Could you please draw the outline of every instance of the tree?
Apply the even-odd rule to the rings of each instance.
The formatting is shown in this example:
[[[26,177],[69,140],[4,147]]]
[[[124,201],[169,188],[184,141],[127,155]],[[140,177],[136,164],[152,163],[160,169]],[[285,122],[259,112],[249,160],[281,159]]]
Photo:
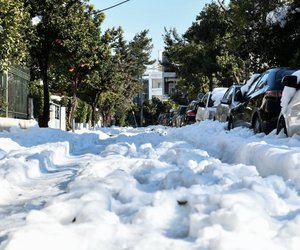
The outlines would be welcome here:
[[[173,29],[173,30],[166,31],[165,38],[166,49],[164,54],[167,59],[167,63],[172,65],[170,66],[163,63],[163,65],[175,71],[177,75],[181,80],[176,84],[177,95],[181,99],[182,95],[188,96],[188,99],[192,99],[197,96],[198,92],[202,89],[202,92],[207,86],[207,82],[204,81],[204,74],[202,71],[202,63],[204,60],[204,54],[203,45],[195,42],[188,42]],[[181,100],[181,104],[184,104],[188,102],[188,100]]]
[[[299,47],[300,41],[300,13],[297,9],[300,7],[300,3],[295,3],[298,1],[289,1],[286,3],[282,3],[269,13],[267,21],[269,32],[269,37],[267,45],[269,49],[268,57],[273,59],[276,65],[283,66],[299,66],[300,62],[300,51]]]
[[[226,20],[224,11],[215,3],[205,5],[205,7],[196,18],[196,20],[188,30],[181,36],[173,29],[166,32],[164,39],[166,46],[166,50],[165,54],[178,76],[181,80],[177,86],[177,90],[180,90],[178,94],[182,94],[187,96],[186,102],[188,102],[192,99],[196,99],[199,91],[203,92],[207,89],[207,85],[210,90],[217,84],[218,79],[220,83],[225,72],[220,64],[220,56],[224,53],[223,38],[225,35],[228,28],[228,24]],[[224,76],[228,77],[228,74]]]
[[[153,48],[152,39],[148,38],[148,30],[143,30],[134,36],[132,41],[130,41],[128,45],[129,49],[129,53],[131,58],[131,60],[133,63],[133,70],[132,75],[137,77],[138,78],[139,78],[143,75],[146,70],[146,66],[152,64],[156,61],[155,60],[151,60],[150,56]]]
[[[124,39],[123,31],[121,28],[110,31],[112,36],[111,45],[113,51],[113,55],[109,61],[111,64],[106,76],[102,78],[111,84],[100,95],[99,107],[102,111],[105,120],[113,115],[120,121],[119,123],[123,124],[129,112],[134,106],[133,99],[142,89],[141,78],[146,68],[146,64],[153,63],[150,59],[150,55],[152,47],[151,40],[147,37],[148,31],[143,31],[135,35],[132,41],[128,42]],[[108,106],[108,97],[110,97],[114,95],[114,101],[110,100]],[[108,120],[104,122],[108,125]],[[106,78],[109,76],[109,80]]]
[[[27,59],[28,55],[28,41],[26,37],[26,34],[30,33],[30,21],[29,14],[22,1],[20,0],[0,0],[0,33],[1,37],[0,42],[0,71],[8,69],[11,64],[25,63]]]
[[[238,56],[246,63],[246,67],[249,67],[251,71],[259,71],[271,66],[277,65],[274,55],[274,51],[270,45],[271,40],[274,40],[274,37],[270,36],[269,28],[267,24],[267,17],[270,12],[280,5],[281,0],[261,0],[257,1],[247,0],[231,0],[229,4],[228,18],[232,21],[232,26],[230,32],[232,34],[230,41],[231,46],[235,46],[236,50],[239,51]],[[237,36],[234,34],[240,34]]]
[[[74,80],[77,86],[80,78],[92,66],[87,62],[86,58],[78,58],[79,53],[88,53],[88,43],[82,47],[78,46],[80,42],[83,43],[93,37],[90,33],[94,26],[98,28],[101,19],[99,15],[91,16],[92,10],[89,5],[79,0],[57,0],[53,1],[47,0],[23,0],[30,10],[31,17],[41,20],[35,25],[35,32],[31,39],[31,51],[32,63],[31,68],[34,69],[43,81],[44,93],[44,102],[43,113],[40,125],[42,127],[47,127],[49,119],[49,78],[50,68],[54,68],[60,65],[59,62],[67,62],[64,59],[70,60],[69,69],[73,70]],[[91,47],[90,53],[93,52]],[[75,66],[74,59],[77,63]],[[86,38],[82,37],[86,34]]]
[[[97,51],[97,55],[99,62],[94,65],[93,69],[87,77],[85,84],[80,89],[78,94],[80,98],[86,101],[91,105],[92,109],[92,126],[94,126],[96,121],[96,117],[98,116],[96,111],[100,104],[100,98],[101,94],[111,89],[119,89],[114,87],[113,86],[119,81],[119,77],[117,61],[115,57],[112,53],[112,42],[114,41],[116,33],[114,29],[111,30],[107,30],[101,37],[101,49]]]
[[[73,129],[73,123],[75,116],[77,104],[77,94],[83,84],[87,84],[89,74],[96,69],[98,64],[100,63],[102,50],[102,45],[100,37],[100,26],[105,16],[101,13],[95,14],[93,7],[89,5],[82,4],[79,6],[73,5],[69,11],[73,13],[72,18],[62,23],[63,38],[58,45],[58,53],[64,55],[65,60],[60,61],[63,64],[59,64],[59,70],[64,70],[64,73],[67,77],[68,81],[71,85],[70,89],[72,98],[71,104],[71,108],[68,119],[69,124]]]

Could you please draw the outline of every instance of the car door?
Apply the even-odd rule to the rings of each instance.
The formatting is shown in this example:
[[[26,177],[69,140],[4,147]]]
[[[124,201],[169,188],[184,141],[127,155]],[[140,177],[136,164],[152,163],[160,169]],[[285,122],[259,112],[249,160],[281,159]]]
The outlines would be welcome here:
[[[217,119],[221,122],[226,122],[228,117],[230,107],[231,107],[233,96],[234,90],[234,86],[231,86],[225,93],[222,99],[220,104],[218,105],[216,113]]]
[[[203,120],[212,119],[216,109],[216,107],[213,107],[212,93],[210,91],[208,94],[206,105],[204,111]]]
[[[211,93],[206,93],[203,97],[201,101],[201,104],[205,104],[203,105],[199,105],[198,110],[197,108],[196,121],[203,121],[205,116],[205,112],[208,102],[209,94]]]
[[[289,135],[298,134],[300,134],[300,91],[298,90],[295,94],[290,102],[287,107],[286,118],[286,125],[288,132]]]
[[[266,71],[257,82],[257,83],[252,93],[249,93],[249,100],[245,114],[245,116],[246,120],[249,125],[249,127],[251,127],[253,116],[254,113],[261,114],[261,110],[263,113],[263,104],[264,94],[268,88],[269,87],[268,82],[270,81],[269,77],[270,75],[270,71]]]
[[[259,78],[250,85],[247,92],[246,92],[241,100],[241,102],[236,105],[231,111],[231,116],[233,120],[233,123],[234,127],[239,126],[247,127],[251,127],[252,105],[248,104],[250,103],[254,93],[255,93],[256,86],[258,85],[259,81],[262,77],[261,75]]]
[[[264,92],[267,87],[267,80],[269,75],[269,71],[267,71],[259,77],[255,82],[253,82],[249,89],[245,94],[244,99],[244,101],[236,107],[237,111],[236,113],[235,122],[238,126],[242,126],[251,128],[252,122],[252,116],[254,112],[255,111],[260,108]]]

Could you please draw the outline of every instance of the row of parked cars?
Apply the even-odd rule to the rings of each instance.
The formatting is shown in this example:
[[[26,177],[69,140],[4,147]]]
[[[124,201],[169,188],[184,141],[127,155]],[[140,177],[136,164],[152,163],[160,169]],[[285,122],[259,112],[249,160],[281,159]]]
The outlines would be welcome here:
[[[296,91],[300,88],[299,78],[300,79],[300,68],[277,67],[268,70],[261,74],[255,74],[244,84],[235,84],[227,88],[216,88],[211,92],[206,93],[200,100],[194,101],[187,106],[181,106],[175,111],[170,112],[167,125],[178,127],[195,122],[200,122],[207,119],[217,120],[221,122],[227,122],[227,126],[229,130],[239,126],[247,127],[253,129],[255,133],[268,133],[275,129],[279,134],[282,130],[286,135],[290,136],[296,133],[300,135],[300,91]]]
[[[288,100],[283,110],[282,98],[286,100],[287,96],[283,96],[285,88],[294,88],[285,85],[289,84],[292,86],[290,78],[294,79],[293,85],[296,86],[298,82],[297,76],[293,75],[299,71],[299,68],[273,68],[266,71],[260,75],[243,91],[243,87],[237,93],[237,105],[230,110],[228,118],[228,130],[238,126],[242,126],[252,128],[256,134],[261,132],[268,133],[275,129],[279,133],[283,130],[287,135],[291,135],[294,133],[287,133],[287,129],[290,125],[292,120],[299,119],[300,109],[300,105],[291,113],[291,106],[289,109],[289,114],[286,113],[286,106],[290,105]],[[296,113],[298,113],[298,118],[296,118]],[[287,119],[283,118],[285,117],[290,117]]]

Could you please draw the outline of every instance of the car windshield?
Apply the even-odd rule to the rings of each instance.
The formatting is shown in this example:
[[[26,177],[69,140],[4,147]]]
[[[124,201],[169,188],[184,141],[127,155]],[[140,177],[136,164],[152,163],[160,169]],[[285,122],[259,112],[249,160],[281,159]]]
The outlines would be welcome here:
[[[180,107],[179,114],[181,115],[185,113],[187,108],[186,106],[184,107]]]

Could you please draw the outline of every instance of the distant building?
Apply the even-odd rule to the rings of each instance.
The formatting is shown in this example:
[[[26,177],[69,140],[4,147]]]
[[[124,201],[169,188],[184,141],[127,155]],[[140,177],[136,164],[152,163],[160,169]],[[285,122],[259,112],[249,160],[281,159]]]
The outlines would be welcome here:
[[[176,84],[178,80],[178,79],[175,72],[171,72],[165,67],[160,63],[166,60],[164,57],[162,51],[159,55],[159,63],[157,63],[147,70],[144,76],[143,77],[145,83],[147,87],[147,91],[146,95],[150,101],[153,97],[156,97],[164,101],[169,99],[170,95],[174,92]]]

